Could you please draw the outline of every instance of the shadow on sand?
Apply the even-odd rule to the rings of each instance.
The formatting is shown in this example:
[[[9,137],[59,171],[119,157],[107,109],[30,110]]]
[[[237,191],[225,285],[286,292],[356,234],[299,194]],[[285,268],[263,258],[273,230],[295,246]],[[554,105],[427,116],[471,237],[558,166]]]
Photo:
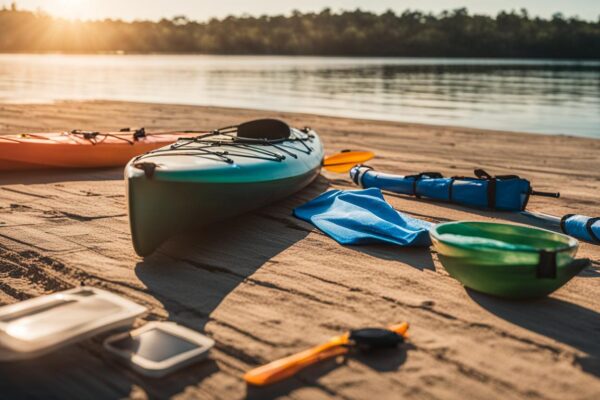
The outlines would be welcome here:
[[[247,280],[262,266],[274,257],[307,236],[312,231],[298,224],[291,214],[292,209],[325,190],[328,184],[324,178],[318,178],[315,182],[297,194],[278,203],[250,213],[206,227],[203,231],[186,233],[173,238],[166,243],[154,254],[137,263],[134,271],[138,277],[147,287],[150,294],[163,303],[164,307],[169,313],[169,319],[180,320],[184,317],[186,321],[194,320],[194,329],[202,329],[212,313],[227,295],[242,282]]]
[[[257,211],[215,224],[197,232],[189,232],[173,238],[166,243],[154,254],[137,263],[135,273],[154,298],[161,302],[168,315],[168,319],[202,332],[212,313],[231,292],[242,282],[252,280],[251,276],[274,257],[307,236],[311,232],[297,224],[291,214],[292,209],[325,190],[328,185],[327,180],[321,177],[298,194]],[[180,381],[195,385],[207,376],[218,370],[216,363],[211,362],[185,369],[176,374],[176,378],[145,381],[134,382],[148,393],[158,393],[158,397],[167,397],[163,387],[181,387]],[[221,350],[227,352],[226,348],[216,345]]]
[[[0,176],[0,185],[25,184],[23,185],[34,184],[39,184],[82,181],[94,181],[117,180],[123,180],[123,168],[119,167],[117,168],[87,169],[55,169],[28,171],[17,171],[3,172]]]
[[[600,314],[592,310],[555,298],[549,297],[532,301],[513,301],[500,299],[467,289],[467,293],[475,302],[488,311],[512,323],[577,349],[587,355],[580,357],[576,357],[576,361],[584,371],[596,376],[600,376],[600,343],[598,336],[600,329]]]
[[[413,348],[410,344],[406,343],[399,347],[394,349],[381,349],[368,352],[353,352],[348,355],[324,361],[313,365],[302,370],[295,376],[280,382],[275,383],[264,387],[247,386],[247,399],[259,399],[284,397],[295,390],[308,387],[317,387],[327,392],[326,388],[319,384],[318,380],[352,359],[380,373],[384,373],[397,371],[407,360],[407,352]],[[332,396],[336,396],[336,393],[328,393]]]
[[[402,247],[394,245],[381,244],[379,245],[344,246],[347,248],[375,257],[385,260],[394,261],[407,265],[420,270],[428,270],[435,271],[435,265],[431,253],[427,247]]]
[[[181,392],[188,386],[197,384],[219,370],[216,363],[211,360],[185,368],[185,374],[178,374],[160,379],[146,378],[136,373],[108,354],[97,350],[102,342],[94,338],[93,343],[87,342],[82,345],[69,346],[56,353],[46,355],[35,359],[12,362],[0,363],[0,398],[13,399],[57,399],[61,398],[98,399],[109,399],[134,397],[135,387],[141,388],[152,398],[168,398]]]

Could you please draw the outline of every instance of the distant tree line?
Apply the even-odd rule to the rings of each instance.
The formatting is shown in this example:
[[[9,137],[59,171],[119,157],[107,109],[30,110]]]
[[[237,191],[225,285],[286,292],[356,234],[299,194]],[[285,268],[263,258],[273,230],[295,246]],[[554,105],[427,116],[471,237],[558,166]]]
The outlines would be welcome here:
[[[382,56],[443,57],[514,57],[600,59],[600,21],[587,21],[558,14],[549,19],[530,17],[524,9],[519,12],[500,12],[496,17],[469,14],[465,8],[437,14],[408,11],[398,14],[390,11],[380,14],[358,10],[335,13],[328,9],[315,13],[294,12],[289,16],[234,16],[202,22],[192,21],[182,16],[168,20],[127,22],[109,19],[98,21],[69,21],[38,12],[22,11],[13,7],[0,10],[0,52],[52,52],[89,53],[122,51],[128,53],[180,53]]]

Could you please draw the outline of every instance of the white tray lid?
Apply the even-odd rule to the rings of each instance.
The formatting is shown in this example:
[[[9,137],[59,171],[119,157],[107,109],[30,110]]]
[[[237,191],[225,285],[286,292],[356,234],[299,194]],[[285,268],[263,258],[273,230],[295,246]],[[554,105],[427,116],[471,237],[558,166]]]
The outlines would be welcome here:
[[[122,297],[101,289],[86,287],[82,287],[39,297],[10,305],[0,307],[0,343],[1,353],[6,353],[11,351],[36,354],[90,337],[99,333],[132,323],[136,317],[144,313],[146,308]]]

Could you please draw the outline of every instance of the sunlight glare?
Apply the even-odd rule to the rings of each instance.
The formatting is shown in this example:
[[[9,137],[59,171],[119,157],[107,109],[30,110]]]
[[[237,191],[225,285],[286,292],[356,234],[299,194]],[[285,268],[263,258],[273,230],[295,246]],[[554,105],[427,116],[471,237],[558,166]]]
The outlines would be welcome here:
[[[55,0],[56,6],[51,12],[51,13],[64,18],[75,19],[84,19],[87,15],[86,10],[90,5],[88,0]]]

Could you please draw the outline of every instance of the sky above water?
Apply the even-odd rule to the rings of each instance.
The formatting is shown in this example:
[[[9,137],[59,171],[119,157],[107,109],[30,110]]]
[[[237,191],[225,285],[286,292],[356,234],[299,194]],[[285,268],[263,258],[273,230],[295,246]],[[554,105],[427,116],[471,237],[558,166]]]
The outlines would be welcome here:
[[[426,0],[258,0],[123,0],[17,0],[18,8],[33,10],[39,9],[60,17],[86,19],[100,19],[109,18],[130,20],[139,19],[150,19],[155,20],[165,17],[169,18],[178,15],[184,15],[191,19],[204,20],[214,17],[223,17],[227,15],[239,15],[247,13],[252,15],[271,14],[286,14],[295,9],[302,11],[317,11],[329,6],[333,10],[360,8],[379,12],[389,9],[401,12],[406,9],[414,9],[435,12],[463,7],[467,7],[471,12],[496,15],[497,11],[526,8],[532,15],[548,17],[559,11],[567,16],[576,16],[588,20],[598,20],[600,16],[600,0]],[[8,6],[13,0],[0,0],[0,6]]]

